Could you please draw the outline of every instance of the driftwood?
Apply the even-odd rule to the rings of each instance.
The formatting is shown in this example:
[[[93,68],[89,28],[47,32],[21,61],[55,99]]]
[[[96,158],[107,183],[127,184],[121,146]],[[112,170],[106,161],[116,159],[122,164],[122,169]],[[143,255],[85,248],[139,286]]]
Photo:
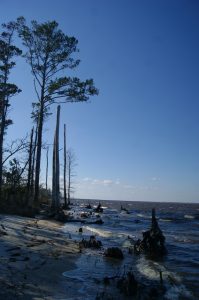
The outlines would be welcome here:
[[[157,256],[158,255],[163,255],[166,253],[166,249],[164,244],[165,240],[165,238],[162,232],[159,227],[155,214],[155,209],[152,209],[152,220],[151,229],[147,231],[143,232],[143,238],[142,240],[138,239],[134,246],[134,252],[137,254],[139,254],[143,252],[148,253],[153,256],[153,255]]]

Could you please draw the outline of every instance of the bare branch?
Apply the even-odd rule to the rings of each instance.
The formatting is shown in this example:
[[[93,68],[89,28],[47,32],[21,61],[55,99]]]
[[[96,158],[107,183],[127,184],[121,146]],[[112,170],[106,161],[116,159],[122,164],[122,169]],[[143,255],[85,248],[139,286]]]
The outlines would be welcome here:
[[[10,146],[7,146],[7,149],[4,150],[4,153],[8,153],[7,157],[3,160],[2,164],[4,165],[8,159],[9,159],[15,154],[28,148],[27,135],[25,138],[18,140],[12,141]]]

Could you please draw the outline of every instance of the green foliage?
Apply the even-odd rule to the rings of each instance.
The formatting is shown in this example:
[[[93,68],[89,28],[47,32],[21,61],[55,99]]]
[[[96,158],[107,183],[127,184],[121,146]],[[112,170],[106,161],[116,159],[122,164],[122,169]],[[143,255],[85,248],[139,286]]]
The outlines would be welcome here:
[[[31,117],[33,120],[33,122],[37,124],[38,120],[39,113],[41,109],[41,107],[40,102],[33,102],[32,104],[32,108]],[[50,111],[50,107],[44,107],[43,110],[43,116],[45,122],[51,114],[52,116],[52,113]]]
[[[9,101],[10,98],[15,95],[21,92],[21,91],[15,84],[8,82],[9,77],[11,70],[15,65],[14,57],[18,56],[22,54],[22,52],[20,49],[13,45],[13,40],[12,42],[14,31],[15,31],[17,26],[15,22],[11,22],[7,24],[3,24],[2,26],[4,30],[0,35],[0,126],[3,122],[3,129],[1,125],[1,129],[1,130],[5,130],[8,126],[12,124],[12,120],[6,120],[8,108],[10,106]],[[5,133],[4,131],[3,134]]]
[[[22,54],[21,50],[14,45],[12,40],[15,31],[17,27],[17,22],[10,22],[10,23],[2,25],[4,31],[0,35],[0,197],[1,199],[2,183],[3,160],[4,144],[4,136],[6,132],[7,127],[12,124],[12,120],[8,119],[8,109],[10,105],[9,101],[11,97],[17,94],[21,91],[15,84],[9,82],[9,76],[12,69],[15,65],[14,57]]]
[[[4,172],[4,176],[5,182],[7,186],[14,187],[19,186],[24,184],[24,178],[22,177],[23,169],[21,166],[20,162],[15,158],[14,159],[9,161],[9,169]]]
[[[43,102],[45,108],[63,98],[65,102],[70,102],[87,101],[89,97],[98,93],[98,91],[95,87],[92,79],[90,79],[83,81],[75,77],[74,78],[62,76],[64,70],[69,69],[73,69],[79,65],[80,61],[71,56],[78,51],[77,46],[78,42],[76,38],[65,35],[58,27],[58,23],[54,21],[40,24],[33,20],[30,27],[26,26],[26,20],[22,17],[18,19],[18,26],[19,34],[27,51],[24,55],[27,61],[30,65],[35,79],[35,88],[39,102]],[[49,111],[45,111],[44,114],[49,114]]]
[[[13,45],[13,40],[12,42],[14,32],[16,29],[17,25],[15,22],[11,22],[7,24],[2,24],[2,26],[5,31],[3,31],[0,35],[0,91],[5,93],[5,96],[9,96],[11,94],[15,94],[20,91],[16,86],[15,84],[10,84],[7,83],[8,77],[12,68],[15,66],[15,61],[13,61],[13,58],[22,54],[22,51],[17,47]],[[7,85],[4,86],[5,82]]]

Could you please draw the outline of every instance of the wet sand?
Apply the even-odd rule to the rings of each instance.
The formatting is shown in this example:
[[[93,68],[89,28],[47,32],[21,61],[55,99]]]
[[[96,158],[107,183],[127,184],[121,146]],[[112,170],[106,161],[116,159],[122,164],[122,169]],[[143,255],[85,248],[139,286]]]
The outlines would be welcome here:
[[[43,220],[27,218],[16,216],[0,215],[0,299],[32,299],[36,300],[43,299],[49,300],[53,299],[70,299],[72,294],[74,294],[75,285],[72,287],[68,286],[67,279],[61,274],[66,271],[75,268],[75,262],[79,256],[79,244],[71,240],[64,235],[61,229],[62,224],[58,222],[54,221]]]

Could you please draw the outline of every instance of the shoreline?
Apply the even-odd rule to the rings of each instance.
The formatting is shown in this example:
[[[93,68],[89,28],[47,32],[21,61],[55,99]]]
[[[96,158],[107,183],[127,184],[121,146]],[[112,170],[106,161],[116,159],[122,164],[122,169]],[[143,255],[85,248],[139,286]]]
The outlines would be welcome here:
[[[178,268],[179,274],[173,266],[173,258],[179,265],[179,259],[173,251],[173,247],[193,245],[183,239],[180,243],[182,223],[186,226],[186,231],[188,225],[197,220],[197,214],[192,216],[192,209],[188,213],[189,219],[185,218],[187,212],[182,213],[181,219],[172,219],[168,226],[164,219],[159,218],[161,228],[166,234],[166,247],[169,253],[163,260],[154,260],[143,253],[139,255],[133,252],[134,246],[144,230],[151,227],[150,208],[141,206],[137,211],[135,207],[130,207],[130,211],[125,207],[121,211],[121,207],[104,207],[104,212],[100,213],[105,224],[93,222],[100,217],[95,208],[84,207],[86,203],[76,203],[69,212],[69,216],[74,218],[73,222],[62,223],[52,219],[48,220],[39,215],[34,218],[22,217],[15,215],[0,215],[0,241],[1,245],[0,256],[1,260],[0,271],[0,299],[44,300],[85,299],[131,299],[125,293],[124,287],[118,287],[118,282],[127,282],[126,274],[128,270],[134,274],[137,282],[136,299],[148,299],[148,294],[157,297],[153,299],[171,299],[170,295],[176,299],[184,295],[189,299],[193,299],[198,289],[195,285],[189,283],[190,278],[188,274],[189,270],[184,267],[183,271],[185,275],[181,275],[180,264]],[[108,257],[105,252],[112,247],[118,247],[123,252],[124,260],[117,260],[113,256]],[[90,240],[101,243],[102,247],[96,247],[89,244]],[[159,214],[165,216],[164,205]],[[138,214],[139,210],[144,213],[144,209],[148,209],[146,214]],[[174,230],[174,236],[169,233]],[[105,235],[110,230],[110,236]],[[195,258],[191,253],[190,259]],[[192,248],[194,252],[194,243]],[[91,224],[91,228],[87,224]]]
[[[13,215],[0,215],[0,257],[1,261],[0,268],[0,299],[48,299],[48,300],[70,298],[70,290],[67,285],[67,279],[61,273],[77,268],[75,263],[79,256],[79,244],[67,238],[61,230],[62,224],[52,220],[35,219]]]

